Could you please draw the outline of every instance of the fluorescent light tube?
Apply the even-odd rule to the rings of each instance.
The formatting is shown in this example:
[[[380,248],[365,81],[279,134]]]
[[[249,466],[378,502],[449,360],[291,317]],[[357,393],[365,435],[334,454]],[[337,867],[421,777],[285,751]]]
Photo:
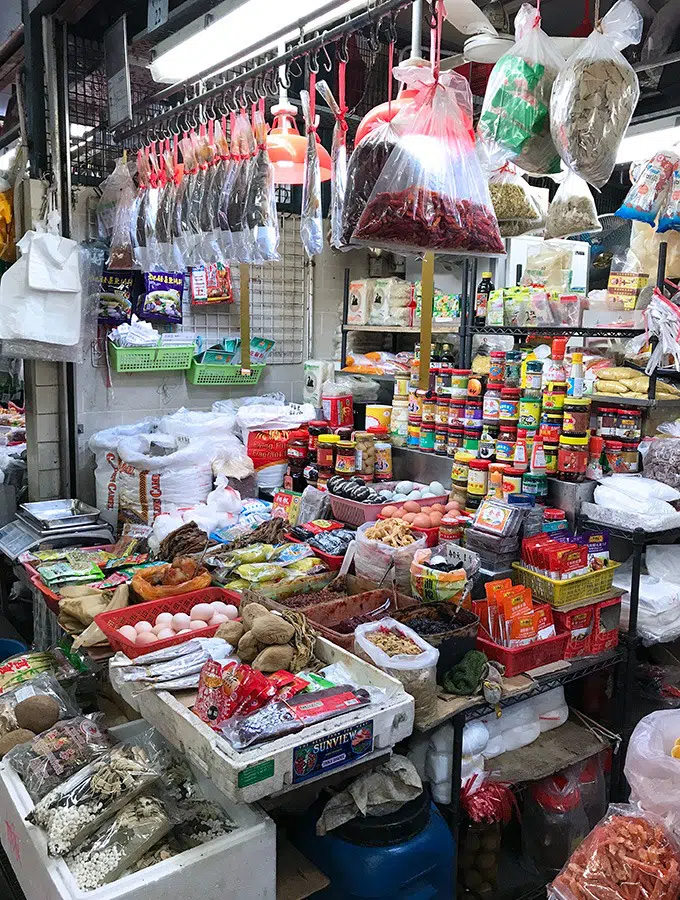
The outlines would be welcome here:
[[[680,141],[680,118],[672,117],[666,117],[648,123],[630,126],[619,147],[616,160],[616,164],[649,159],[657,152],[672,149],[674,144]]]
[[[175,83],[185,80],[234,56],[243,48],[262,42],[257,51],[257,56],[274,48],[281,41],[293,41],[299,36],[298,21],[312,14],[321,5],[318,0],[248,0],[240,6],[199,32],[195,32],[184,40],[159,55],[149,67],[154,81],[165,83]],[[305,27],[305,32],[312,32],[357,10],[367,6],[369,0],[349,0],[332,11],[309,22]],[[289,27],[291,31],[282,37],[266,40],[270,35],[274,35]],[[244,56],[233,63],[233,67],[241,64],[250,57]]]

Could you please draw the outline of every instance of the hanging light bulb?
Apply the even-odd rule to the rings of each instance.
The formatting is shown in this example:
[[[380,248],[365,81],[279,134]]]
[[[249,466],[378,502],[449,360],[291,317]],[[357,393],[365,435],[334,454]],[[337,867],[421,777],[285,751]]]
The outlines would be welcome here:
[[[306,137],[300,134],[295,119],[297,109],[288,102],[286,83],[286,66],[279,67],[279,103],[270,109],[274,119],[272,127],[267,137],[267,150],[274,169],[274,184],[296,185],[303,184],[307,141]],[[318,154],[322,181],[328,181],[331,177],[331,159],[327,150],[319,143]],[[285,52],[285,44],[278,47],[281,55]]]

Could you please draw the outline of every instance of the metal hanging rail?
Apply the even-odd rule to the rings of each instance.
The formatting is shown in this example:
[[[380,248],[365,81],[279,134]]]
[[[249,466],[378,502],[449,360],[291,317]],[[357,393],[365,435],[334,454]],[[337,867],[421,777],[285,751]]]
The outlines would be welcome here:
[[[184,100],[161,113],[128,128],[122,127],[115,131],[116,141],[123,141],[135,135],[152,130],[183,114],[189,113],[208,101],[220,98],[227,105],[227,98],[231,99],[233,109],[237,110],[239,105],[234,100],[234,91],[253,81],[253,91],[256,97],[263,97],[275,93],[278,88],[279,67],[288,65],[292,62],[308,56],[340,40],[347,35],[374,23],[377,31],[385,18],[412,4],[413,0],[384,0],[384,1],[328,30],[249,70]],[[154,94],[133,110],[133,115],[152,104],[162,102],[172,91],[185,90],[201,81],[201,76],[193,76],[191,79]],[[319,18],[318,9],[313,18]],[[237,59],[244,57],[241,51]]]

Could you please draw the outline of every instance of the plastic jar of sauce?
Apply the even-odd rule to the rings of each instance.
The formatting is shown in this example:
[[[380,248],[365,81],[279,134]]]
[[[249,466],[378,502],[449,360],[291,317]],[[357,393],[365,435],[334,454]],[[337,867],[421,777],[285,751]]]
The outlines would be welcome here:
[[[503,492],[503,497],[506,503],[509,496],[513,494],[519,494],[522,490],[522,473],[510,466],[505,466],[503,470],[503,480],[502,484]]]
[[[563,409],[563,424],[562,428],[563,434],[583,435],[587,433],[589,429],[590,415],[590,407],[591,401],[587,398],[576,398],[566,397]]]
[[[309,450],[308,446],[309,436],[307,431],[295,430],[290,433],[287,444],[287,456],[288,464],[286,473],[284,477],[284,489],[300,493],[304,490],[306,483],[304,476],[304,470],[307,464]]]
[[[340,439],[337,435],[329,434],[319,435],[317,442],[317,458],[318,466],[322,469],[330,468],[332,474],[335,467],[335,459],[336,449]]]
[[[376,440],[375,445],[375,468],[374,475],[375,481],[391,481],[393,476],[392,451],[392,446],[390,442],[385,440]]]
[[[560,439],[558,454],[557,471],[557,477],[562,480],[572,482],[582,481],[587,467],[588,457],[588,437],[568,435],[563,434]]]
[[[468,476],[469,472],[469,463],[475,459],[473,455],[464,450],[460,450],[456,452],[452,466],[451,479],[453,483],[463,486],[467,489]]]
[[[426,395],[423,399],[422,406],[422,423],[430,423],[434,424],[436,411],[436,395],[428,391]]]
[[[503,499],[503,479],[504,471],[506,467],[506,463],[502,462],[493,462],[489,464],[488,487],[488,491],[489,495],[498,499]]]
[[[638,445],[637,441],[623,441],[621,454],[623,466],[623,470],[627,473],[637,473],[639,470],[639,462]]]
[[[642,434],[641,421],[641,411],[630,409],[618,409],[618,420],[616,424],[616,432],[617,436],[624,440],[640,440]]]
[[[490,365],[487,386],[500,388],[504,386],[505,370],[505,363],[506,355],[504,351],[491,351],[490,356]]]
[[[309,455],[311,459],[316,459],[318,438],[321,434],[330,434],[330,427],[326,421],[322,420],[314,420],[309,422],[307,427],[309,436],[308,443]]]
[[[465,419],[464,421],[465,427],[474,427],[482,424],[483,414],[483,404],[481,400],[467,400],[465,407]]]
[[[600,407],[597,412],[596,422],[599,435],[604,438],[612,438],[617,436],[618,432],[618,411],[616,408]]]
[[[547,388],[543,393],[543,410],[553,409],[558,411],[563,409],[567,391],[567,382],[548,382]]]
[[[435,436],[435,423],[422,422],[420,429],[420,435],[419,448],[421,451],[430,453],[434,452]]]
[[[484,395],[483,400],[483,421],[498,422],[500,415],[500,390],[496,388],[489,388]]]
[[[558,456],[559,446],[559,441],[552,443],[544,443],[544,451],[546,463],[546,474],[553,475],[557,473]]]
[[[464,429],[461,427],[453,427],[449,426],[447,440],[447,455],[452,458],[454,457],[457,450],[463,447],[464,433]]]
[[[442,456],[447,456],[448,429],[448,425],[435,425],[435,431],[434,450],[435,454]]]
[[[463,523],[464,520],[459,516],[455,514],[447,514],[441,520],[439,528],[439,543],[448,542],[460,543],[463,533],[464,528]]]
[[[521,353],[518,349],[506,352],[504,379],[504,384],[506,388],[519,388],[521,383]]]
[[[409,417],[407,428],[407,447],[418,449],[420,441],[421,420]]]
[[[562,431],[562,426],[563,418],[561,412],[544,411],[541,418],[541,422],[539,430],[539,435],[545,442],[557,444]]]
[[[480,441],[483,428],[481,426],[477,427],[466,427],[464,431],[463,442],[463,448],[474,456],[477,456],[479,451]]]
[[[465,417],[465,407],[466,403],[464,399],[451,398],[449,404],[449,426],[457,427],[459,425],[463,426]]]
[[[486,495],[488,488],[489,460],[474,459],[469,462],[467,489],[468,495],[473,494],[482,496]]]
[[[626,471],[622,455],[623,445],[621,441],[609,439],[605,439],[604,444],[604,450],[606,459],[610,470],[615,473],[625,473]]]
[[[519,406],[519,425],[523,427],[536,428],[540,425],[541,407],[540,395],[538,398],[524,396],[520,399]]]
[[[409,412],[409,418],[417,419],[419,422],[422,418],[423,403],[427,392],[423,390],[419,389],[411,392],[409,396],[409,404],[408,408]]]
[[[541,360],[528,360],[526,363],[526,370],[524,396],[527,397],[541,398],[542,394],[542,378],[543,364]]]
[[[498,462],[505,461],[511,462],[513,458],[515,445],[517,438],[517,427],[501,423],[500,430],[496,444],[496,458]]]
[[[436,403],[435,418],[435,424],[447,426],[448,424],[450,398],[446,395],[438,395]]]
[[[355,441],[341,441],[338,442],[335,460],[335,470],[336,474],[344,476],[350,476],[355,474],[356,470],[356,445]]]
[[[451,369],[451,383],[450,392],[452,398],[466,398],[468,391],[468,384],[472,370],[460,369]]]
[[[564,511],[557,508],[546,508],[543,512],[543,516],[544,522],[542,531],[548,533],[568,529],[569,525]]]
[[[508,422],[516,424],[519,419],[519,410],[520,392],[519,388],[509,388],[505,387],[501,391],[499,417],[502,422]]]
[[[546,501],[548,490],[547,476],[543,474],[536,474],[527,472],[522,477],[522,492],[533,496],[537,504],[544,504]]]

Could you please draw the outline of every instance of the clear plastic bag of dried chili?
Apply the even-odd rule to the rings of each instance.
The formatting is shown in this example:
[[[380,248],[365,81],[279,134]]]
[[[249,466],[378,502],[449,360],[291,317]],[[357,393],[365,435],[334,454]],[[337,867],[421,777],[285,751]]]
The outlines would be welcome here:
[[[486,180],[476,154],[470,124],[472,120],[472,103],[469,84],[455,72],[442,72],[436,80],[431,73],[426,84],[423,69],[418,69],[418,77],[422,87],[414,100],[395,117],[392,124],[398,135],[397,144],[381,172],[353,235],[353,242],[404,252],[436,251],[440,252],[503,253],[504,247],[492,205]],[[397,68],[394,74],[402,80],[408,80],[409,72],[400,73]]]
[[[549,900],[592,900],[597,897],[612,900],[676,900],[680,894],[680,845],[667,829],[656,818],[641,812],[633,805],[611,805],[604,818],[571,856],[560,873],[548,888]]]

